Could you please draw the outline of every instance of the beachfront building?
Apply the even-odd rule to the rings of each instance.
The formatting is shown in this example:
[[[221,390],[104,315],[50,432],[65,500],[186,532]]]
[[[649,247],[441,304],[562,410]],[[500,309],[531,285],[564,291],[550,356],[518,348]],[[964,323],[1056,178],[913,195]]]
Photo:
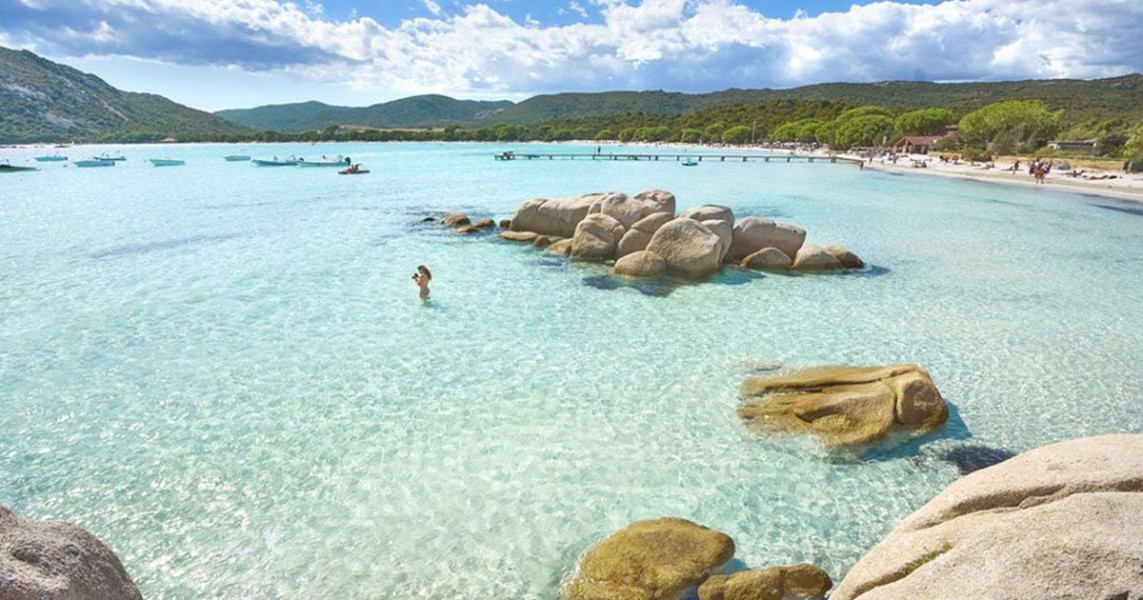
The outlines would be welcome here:
[[[902,138],[894,144],[893,149],[894,153],[901,154],[928,154],[929,150],[945,135],[936,135],[932,136],[906,136]]]
[[[1078,152],[1082,152],[1090,154],[1094,154],[1098,140],[1090,139],[1092,140],[1074,141],[1063,141],[1061,140],[1048,142],[1048,147],[1058,151]]]

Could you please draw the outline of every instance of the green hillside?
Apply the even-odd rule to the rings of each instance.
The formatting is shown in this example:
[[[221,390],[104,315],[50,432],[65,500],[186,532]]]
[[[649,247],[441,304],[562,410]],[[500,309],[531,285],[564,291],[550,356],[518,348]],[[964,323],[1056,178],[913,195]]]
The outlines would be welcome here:
[[[442,95],[421,95],[360,108],[333,106],[317,102],[271,105],[248,109],[232,109],[219,111],[214,115],[257,130],[269,130],[287,133],[299,133],[305,131],[323,130],[331,126],[347,126],[383,129],[443,127],[452,123],[476,121],[513,105],[510,101],[487,102],[483,101],[457,100]]]
[[[186,141],[248,136],[250,130],[205,112],[192,109],[156,95],[126,92],[112,87],[98,77],[44,59],[30,52],[0,48],[0,143],[19,143],[102,141],[153,141],[171,138]]]

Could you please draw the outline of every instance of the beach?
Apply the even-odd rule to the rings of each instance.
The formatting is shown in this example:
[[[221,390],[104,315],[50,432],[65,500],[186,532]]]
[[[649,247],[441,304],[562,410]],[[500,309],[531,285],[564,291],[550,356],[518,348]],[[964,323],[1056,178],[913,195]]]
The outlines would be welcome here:
[[[899,155],[895,163],[887,159],[877,158],[865,161],[865,168],[977,180],[1008,185],[1049,188],[1061,188],[1070,192],[1093,194],[1135,203],[1143,203],[1143,174],[1076,167],[1072,169],[1053,169],[1046,175],[1044,183],[1038,184],[1028,172],[1028,160],[1020,160],[1018,169],[1013,169],[1013,162],[977,163],[942,161],[935,155]],[[1057,165],[1066,161],[1056,160]],[[853,155],[844,155],[853,158],[860,158]],[[1082,174],[1071,175],[1077,171]]]

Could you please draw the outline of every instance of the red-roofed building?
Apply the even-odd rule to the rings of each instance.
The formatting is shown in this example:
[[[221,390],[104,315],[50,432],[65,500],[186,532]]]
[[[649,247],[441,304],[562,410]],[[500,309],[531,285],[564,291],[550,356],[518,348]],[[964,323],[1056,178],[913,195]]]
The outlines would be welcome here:
[[[927,154],[934,144],[945,136],[944,135],[936,135],[932,136],[906,136],[894,144],[893,149],[895,153],[912,154]]]

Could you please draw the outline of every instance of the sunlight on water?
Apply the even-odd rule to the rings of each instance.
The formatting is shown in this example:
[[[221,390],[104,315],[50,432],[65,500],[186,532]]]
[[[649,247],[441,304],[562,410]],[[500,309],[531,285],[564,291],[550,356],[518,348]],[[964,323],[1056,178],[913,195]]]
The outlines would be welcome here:
[[[967,443],[1016,452],[1068,438],[1142,429],[1143,219],[1129,206],[1041,189],[1018,189],[925,177],[896,177],[840,165],[710,163],[684,170],[676,162],[493,161],[501,145],[256,146],[254,156],[346,154],[373,172],[341,178],[333,170],[260,168],[221,160],[235,148],[209,145],[123,148],[129,160],[107,170],[58,166],[5,178],[0,207],[0,431],[0,501],[25,517],[76,520],[114,548],[147,598],[350,597],[455,598],[549,598],[585,547],[634,520],[672,514],[727,532],[750,567],[813,562],[837,579],[899,520],[960,475],[935,453]],[[573,264],[487,235],[460,238],[420,220],[461,209],[476,217],[508,218],[522,200],[615,190],[631,193],[654,187],[672,190],[683,208],[707,202],[799,224],[811,243],[842,243],[871,263],[863,273],[825,276],[762,275],[728,268],[707,282],[617,282],[603,267]],[[924,442],[858,459],[829,456],[814,440],[750,435],[735,417],[738,386],[756,362],[788,364],[919,362],[954,408],[949,426]],[[432,301],[422,306],[410,277],[419,262],[433,268]],[[156,169],[145,162],[148,151],[188,161],[185,167]]]

